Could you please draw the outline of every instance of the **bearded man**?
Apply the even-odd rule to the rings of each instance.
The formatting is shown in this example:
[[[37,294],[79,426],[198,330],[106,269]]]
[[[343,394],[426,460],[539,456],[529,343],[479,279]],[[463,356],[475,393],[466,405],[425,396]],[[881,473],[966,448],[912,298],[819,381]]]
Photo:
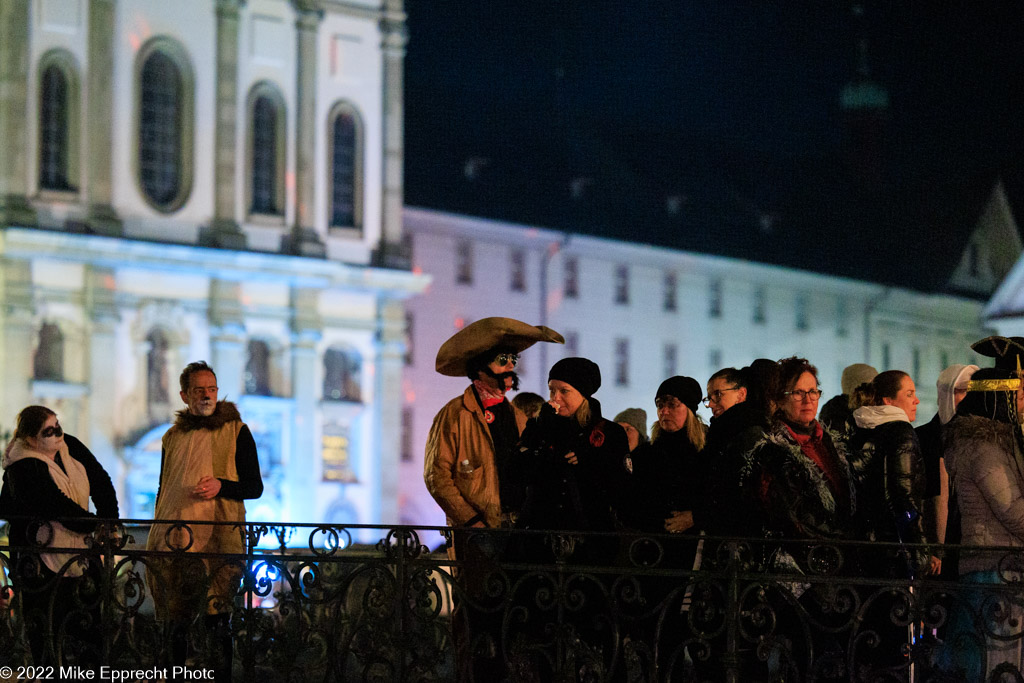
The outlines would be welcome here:
[[[242,500],[260,498],[263,488],[255,441],[233,402],[217,401],[218,389],[213,369],[203,361],[190,363],[180,375],[180,396],[187,408],[177,413],[175,423],[162,438],[161,470],[153,524],[146,550],[186,552],[185,557],[153,558],[147,576],[158,616],[168,626],[173,664],[183,664],[187,656],[187,627],[198,613],[206,614],[205,622],[220,660],[214,668],[215,680],[230,680],[232,649],[228,620],[243,571],[245,506]],[[222,558],[185,559],[192,553],[232,554],[240,557],[233,562]],[[180,525],[166,520],[209,521],[217,524]]]

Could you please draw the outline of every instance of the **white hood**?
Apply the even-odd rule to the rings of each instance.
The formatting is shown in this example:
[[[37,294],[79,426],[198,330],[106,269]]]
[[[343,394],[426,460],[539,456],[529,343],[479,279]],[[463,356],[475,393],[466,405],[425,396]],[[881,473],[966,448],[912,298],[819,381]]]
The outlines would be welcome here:
[[[909,422],[907,415],[903,409],[892,405],[883,405],[881,406],[864,406],[855,410],[853,415],[858,426],[866,429],[870,429],[889,422],[900,421]]]

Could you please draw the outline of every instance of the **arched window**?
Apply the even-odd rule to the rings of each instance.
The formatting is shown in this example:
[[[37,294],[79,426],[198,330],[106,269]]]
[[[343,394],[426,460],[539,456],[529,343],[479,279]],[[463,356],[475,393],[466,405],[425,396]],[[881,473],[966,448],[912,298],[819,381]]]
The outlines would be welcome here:
[[[38,343],[33,361],[33,376],[35,380],[52,381],[64,381],[64,336],[57,324],[47,322],[42,325],[39,332]]]
[[[157,329],[150,332],[146,338],[148,344],[147,363],[147,398],[151,414],[153,406],[167,406],[170,401],[169,381],[167,367],[167,355],[169,347],[168,338],[162,330]]]
[[[340,227],[361,228],[362,125],[358,114],[349,104],[339,104],[333,109],[330,121],[330,175],[331,190],[330,227]]]
[[[249,137],[250,185],[250,214],[279,215],[284,213],[285,196],[284,191],[285,159],[285,110],[283,97],[275,86],[267,82],[262,82],[253,88],[249,97],[251,128]]]
[[[142,193],[154,208],[166,212],[175,210],[183,204],[190,190],[191,176],[191,152],[192,88],[191,72],[180,48],[165,39],[157,39],[142,49],[139,57],[138,164],[139,180]]]
[[[355,350],[342,348],[331,348],[326,351],[324,358],[324,376],[323,399],[333,401],[361,401],[361,357]]]
[[[246,394],[267,396],[271,395],[270,376],[270,351],[266,342],[259,340],[249,340],[248,345],[248,357],[245,369],[245,388]]]
[[[43,73],[40,93],[39,140],[40,163],[39,172],[39,186],[44,189],[63,190],[74,190],[69,178],[70,141],[69,136],[69,95],[70,85],[64,71],[56,64],[50,64]]]

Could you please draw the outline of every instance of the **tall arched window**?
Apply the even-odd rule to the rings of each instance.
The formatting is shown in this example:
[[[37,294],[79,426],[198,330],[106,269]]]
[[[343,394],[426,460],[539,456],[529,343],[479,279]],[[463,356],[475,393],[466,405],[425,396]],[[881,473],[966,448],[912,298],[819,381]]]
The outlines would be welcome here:
[[[248,345],[248,355],[244,377],[246,394],[267,396],[271,395],[270,376],[270,351],[267,343],[261,340],[249,340]]]
[[[180,207],[190,191],[191,175],[191,152],[192,86],[191,72],[182,50],[166,39],[157,39],[143,48],[139,56],[138,163],[139,180],[143,196],[158,210],[168,212]]]
[[[334,107],[330,121],[330,176],[331,190],[330,225],[334,227],[360,228],[362,220],[361,212],[362,154],[362,123],[355,109],[346,104],[340,104]]]
[[[358,352],[352,349],[334,347],[327,350],[324,357],[324,377],[323,396],[324,400],[341,401],[361,401],[361,358]]]
[[[169,404],[170,400],[169,380],[167,366],[167,355],[169,347],[169,342],[166,334],[162,330],[156,329],[148,334],[146,338],[148,344],[147,363],[147,397],[151,414],[153,406],[163,406]]]
[[[70,86],[63,70],[57,64],[52,64],[45,69],[42,78],[40,96],[39,137],[40,164],[39,171],[39,186],[44,189],[65,190],[74,189],[69,180],[69,94]]]
[[[52,381],[64,381],[64,335],[56,324],[47,322],[42,325],[39,332],[38,343],[33,361],[33,376],[35,380]]]
[[[284,191],[285,159],[285,105],[279,89],[269,82],[262,82],[253,87],[249,97],[249,106],[251,126],[249,135],[250,189],[250,214],[279,215],[284,213],[285,195]]]

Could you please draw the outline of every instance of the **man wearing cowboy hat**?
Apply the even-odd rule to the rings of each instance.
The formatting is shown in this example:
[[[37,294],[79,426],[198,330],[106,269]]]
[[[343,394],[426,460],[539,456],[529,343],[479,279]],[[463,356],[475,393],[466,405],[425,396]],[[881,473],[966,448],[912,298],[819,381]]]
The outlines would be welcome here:
[[[472,381],[462,394],[446,404],[434,419],[426,445],[424,480],[428,490],[445,513],[448,525],[458,528],[475,527],[499,527],[515,510],[514,501],[523,494],[502,477],[525,422],[525,417],[513,410],[504,393],[517,388],[518,380],[514,371],[520,353],[538,341],[564,343],[563,336],[545,326],[533,326],[510,318],[488,317],[466,326],[442,345],[436,359],[436,370],[442,375],[467,377]]]

